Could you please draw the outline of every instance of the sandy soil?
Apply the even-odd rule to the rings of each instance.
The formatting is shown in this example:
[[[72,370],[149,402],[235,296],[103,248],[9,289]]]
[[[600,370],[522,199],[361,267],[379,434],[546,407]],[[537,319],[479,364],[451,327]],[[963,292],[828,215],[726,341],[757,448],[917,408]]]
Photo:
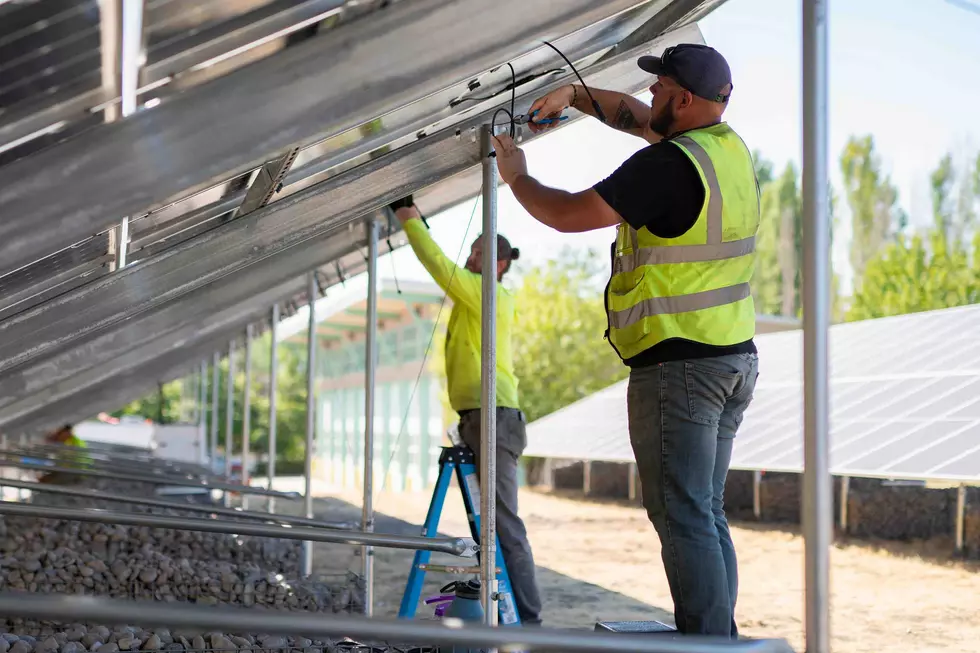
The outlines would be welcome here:
[[[660,561],[659,542],[642,509],[617,503],[589,502],[567,496],[528,491],[521,495],[521,506],[534,550],[543,597],[545,626],[591,628],[596,620],[655,619],[671,623],[669,592]],[[881,651],[916,653],[980,651],[980,565],[943,560],[948,543],[902,545],[839,541],[832,553],[832,624],[834,653]],[[783,530],[738,522],[732,530],[740,558],[740,593],[737,617],[742,634],[752,637],[779,637],[788,639],[795,650],[803,651],[802,632],[803,611],[802,538],[792,529]],[[376,615],[396,615],[412,557],[411,551],[380,549],[376,556]],[[381,494],[375,502],[379,517],[377,530],[417,533],[429,502],[429,494]],[[316,568],[324,573],[360,566],[355,548],[336,545],[317,545]],[[318,502],[317,512],[335,519],[341,514],[360,517],[360,500],[356,491],[338,491]],[[468,533],[460,502],[450,500],[439,531],[457,536]],[[430,573],[423,596],[437,593],[439,585],[452,579]],[[432,614],[423,606],[418,614]]]

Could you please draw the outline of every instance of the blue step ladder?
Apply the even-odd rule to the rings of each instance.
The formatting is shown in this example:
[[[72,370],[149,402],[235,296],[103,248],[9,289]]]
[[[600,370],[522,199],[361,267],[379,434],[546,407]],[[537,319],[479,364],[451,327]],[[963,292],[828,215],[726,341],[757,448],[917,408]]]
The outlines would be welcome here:
[[[422,532],[422,537],[436,537],[442,512],[454,472],[460,489],[470,528],[472,539],[480,542],[480,491],[474,455],[467,446],[442,447],[439,463],[439,474]],[[398,618],[413,618],[419,603],[431,552],[427,551],[416,551],[398,614]],[[499,625],[520,626],[520,621],[509,577],[500,547],[498,537],[496,549]]]

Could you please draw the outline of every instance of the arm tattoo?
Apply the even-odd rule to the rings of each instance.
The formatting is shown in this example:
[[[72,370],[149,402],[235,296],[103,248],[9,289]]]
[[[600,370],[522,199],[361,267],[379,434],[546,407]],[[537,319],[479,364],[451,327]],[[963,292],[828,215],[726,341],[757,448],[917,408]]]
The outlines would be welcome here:
[[[640,128],[641,126],[632,113],[625,99],[619,105],[612,126],[618,129],[627,131]]]

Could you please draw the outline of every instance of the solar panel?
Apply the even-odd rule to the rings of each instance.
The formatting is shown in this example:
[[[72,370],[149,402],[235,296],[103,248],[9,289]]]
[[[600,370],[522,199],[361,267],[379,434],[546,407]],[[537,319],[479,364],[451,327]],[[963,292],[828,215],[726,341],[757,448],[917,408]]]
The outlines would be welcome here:
[[[832,326],[831,331],[831,416],[831,470],[837,475],[927,479],[980,480],[980,341],[980,305]],[[738,470],[802,471],[803,459],[802,331],[758,335],[756,340],[760,353],[760,376],[752,403],[746,413],[734,447],[732,467]],[[528,426],[528,455],[563,458],[562,451],[594,451],[599,447],[578,445],[578,438],[601,439],[609,460],[632,461],[628,431],[623,419],[603,412],[617,409],[607,397],[602,403],[586,398],[571,407]],[[625,383],[603,392],[615,391],[625,403]],[[587,435],[576,426],[580,423],[589,425]]]
[[[648,82],[634,58],[676,42],[702,39],[694,21],[717,4],[698,0],[567,2],[559,9],[507,11],[473,0],[433,13],[382,0],[150,0],[125,6],[141,7],[145,57],[127,58],[111,28],[114,2],[48,0],[37,3],[0,4],[0,164],[7,175],[1,198],[6,233],[0,265],[0,364],[13,402],[41,396],[40,369],[45,383],[73,389],[86,370],[140,348],[135,335],[157,343],[204,319],[200,301],[207,296],[211,316],[225,310],[226,319],[211,332],[218,341],[245,329],[228,310],[286,285],[292,276],[319,266],[322,278],[338,282],[357,270],[345,261],[365,246],[352,235],[366,217],[399,193],[413,191],[427,213],[474,194],[460,196],[461,168],[479,163],[474,129],[507,99],[512,77],[502,61],[511,61],[518,77],[517,109],[523,111],[535,94],[572,79],[570,69],[531,35],[547,33],[591,83],[636,92]],[[139,69],[135,113],[105,126],[122,93],[102,65],[122,57]],[[115,227],[128,215],[127,268],[115,271]],[[488,27],[471,39],[440,38],[459,30],[454,11]],[[390,58],[392,41],[415,49],[399,59],[403,72],[372,65],[373,57]],[[432,37],[438,48],[399,35],[414,30]],[[160,361],[140,358],[148,370],[179,369]],[[288,161],[282,176],[262,175],[279,160]],[[197,338],[169,354],[175,358],[190,350]],[[482,11],[511,18],[484,22]],[[439,199],[426,204],[430,188]],[[23,408],[24,423],[35,415]],[[58,182],[45,191],[44,179]]]

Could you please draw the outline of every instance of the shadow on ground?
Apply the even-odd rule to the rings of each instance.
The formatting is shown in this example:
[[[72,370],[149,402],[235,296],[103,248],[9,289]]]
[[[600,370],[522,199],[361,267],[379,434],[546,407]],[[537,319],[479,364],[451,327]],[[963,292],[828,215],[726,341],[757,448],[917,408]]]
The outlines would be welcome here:
[[[597,620],[654,620],[673,624],[672,616],[668,612],[619,593],[539,566],[537,572],[542,597],[544,626],[592,629]],[[393,617],[397,614],[415,551],[385,548],[375,550],[375,616]],[[329,574],[345,569],[359,571],[361,567],[360,548],[346,545],[317,544],[314,553],[314,568],[317,573]],[[362,508],[340,499],[331,497],[315,499],[315,515],[323,519],[359,522]],[[375,532],[420,535],[420,526],[379,512],[375,519]],[[422,594],[423,598],[438,594],[441,586],[456,577],[429,572]],[[464,535],[466,526],[443,519],[440,535]],[[460,564],[460,558],[442,554],[433,554],[431,562],[439,564]],[[416,612],[419,618],[431,617],[432,609],[421,604]]]

